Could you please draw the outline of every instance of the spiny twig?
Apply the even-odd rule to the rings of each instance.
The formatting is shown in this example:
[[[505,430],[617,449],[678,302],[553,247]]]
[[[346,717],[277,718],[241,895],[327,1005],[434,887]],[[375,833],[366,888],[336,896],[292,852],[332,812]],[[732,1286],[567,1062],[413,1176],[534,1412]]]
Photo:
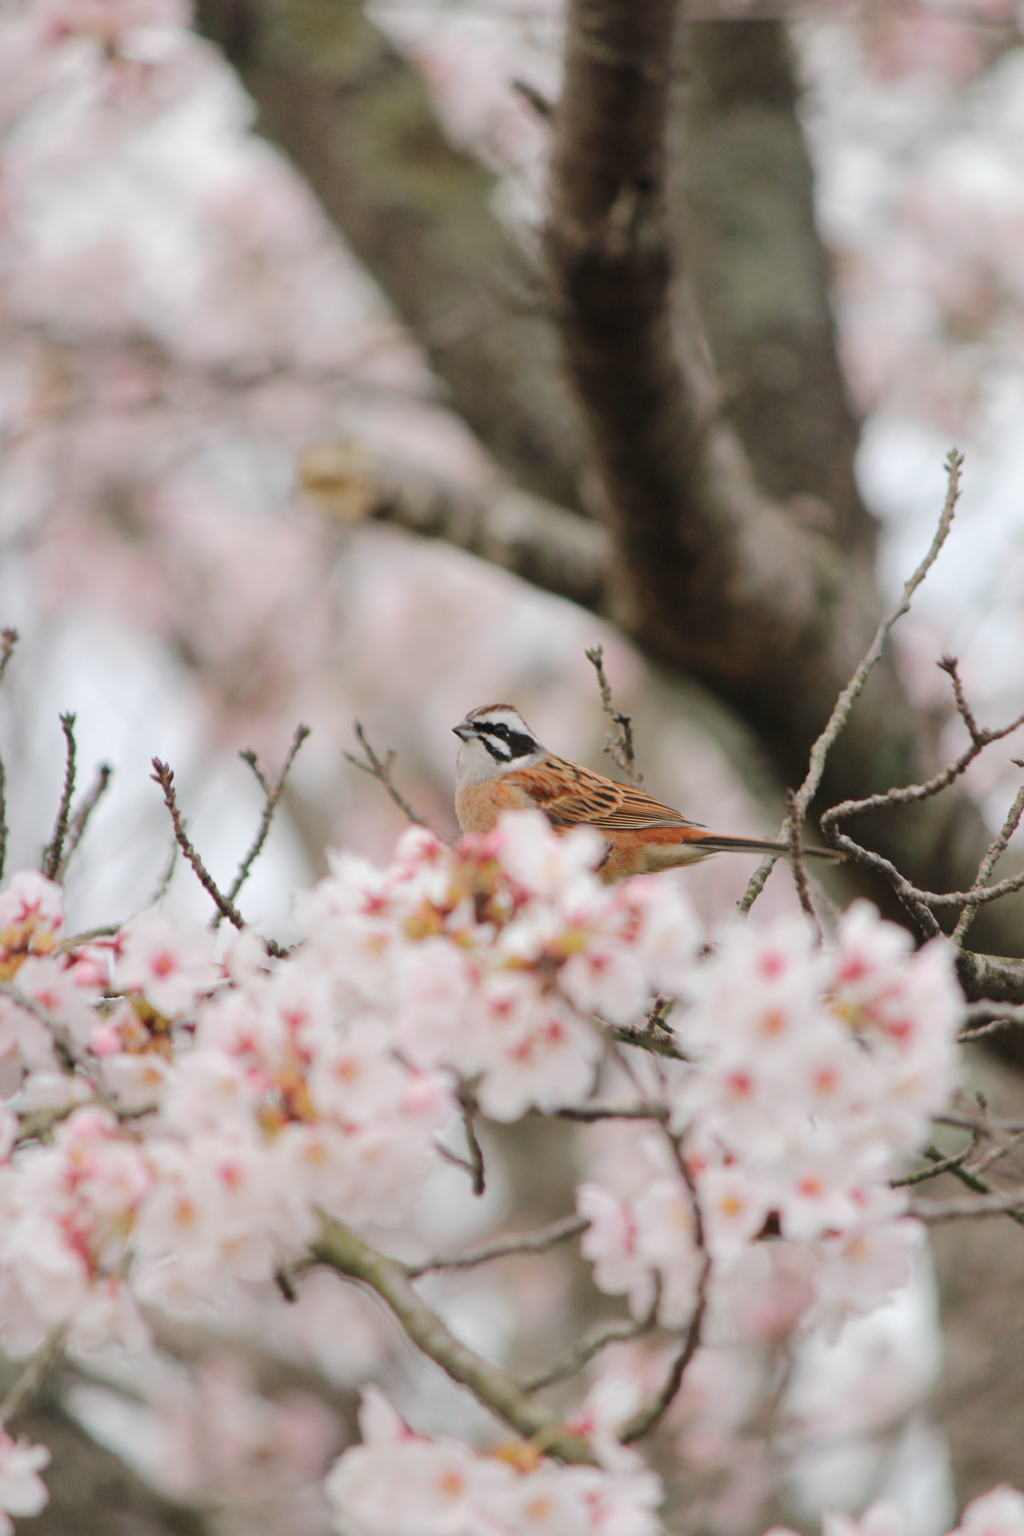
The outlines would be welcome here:
[[[414,811],[393,783],[391,771],[397,756],[394,750],[388,749],[383,760],[378,757],[368,740],[360,722],[356,720],[354,724],[354,732],[366,755],[366,762],[347,752],[343,755],[352,765],[380,782],[392,800],[412,824],[427,828],[429,824]]]
[[[173,782],[174,776],[168,765],[154,757],[152,761],[153,772],[151,777],[162,789],[166,806],[170,814],[177,844],[199,880],[221,913],[239,930],[245,927],[245,921],[235,905],[219,889],[187,835],[178,806]],[[286,953],[275,941],[266,938],[264,942],[270,954],[280,957]]]
[[[312,731],[301,723],[296,729],[291,746],[277,781],[271,785],[259,766],[255,752],[250,749],[243,750],[238,754],[252,770],[265,795],[265,805],[259,826],[252,844],[240,863],[236,876],[227,893],[227,900],[233,903],[247,880],[255,862],[261,853],[284,789],[286,780],[300,748]],[[218,928],[224,913],[218,910],[212,921],[212,927]]]
[[[796,813],[802,822],[822,779],[829,751],[848,720],[851,709],[859,697],[893,627],[909,610],[913,596],[924,580],[938,556],[949,533],[960,492],[960,478],[964,456],[954,449],[948,455],[944,465],[947,477],[947,493],[937,528],[928,551],[905,585],[900,600],[879,626],[872,642],[846,688],[841,692],[827,724],[812,747],[807,775],[796,796]],[[770,855],[758,866],[738,907],[739,913],[746,915],[761,892],[778,855]],[[786,834],[785,823],[779,835],[782,840]]]
[[[56,873],[56,880],[62,881],[66,873],[69,863],[81,841],[93,812],[108,786],[114,770],[111,765],[103,763],[98,765],[94,782],[71,820],[65,848]]]
[[[43,851],[42,872],[49,880],[56,880],[60,868],[65,838],[67,834],[71,803],[74,791],[75,777],[76,746],[74,732],[76,716],[72,713],[65,713],[60,716],[60,723],[64,734],[66,747],[66,762],[64,783],[51,839]]]
[[[613,724],[614,730],[606,734],[604,750],[623,771],[633,787],[642,788],[644,776],[637,770],[631,717],[616,709],[603,666],[603,646],[599,645],[585,650],[585,656],[595,669],[603,710]]]

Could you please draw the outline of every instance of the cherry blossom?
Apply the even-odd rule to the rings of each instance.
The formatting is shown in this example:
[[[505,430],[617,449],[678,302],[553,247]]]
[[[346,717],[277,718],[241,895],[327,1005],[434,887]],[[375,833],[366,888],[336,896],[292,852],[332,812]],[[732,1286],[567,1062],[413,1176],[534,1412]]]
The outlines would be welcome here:
[[[661,1527],[655,1512],[662,1499],[658,1478],[633,1466],[615,1473],[595,1467],[561,1466],[533,1453],[479,1455],[463,1445],[412,1435],[376,1389],[366,1391],[360,1416],[364,1442],[342,1454],[326,1480],[325,1491],[346,1536],[453,1536],[479,1532],[481,1536],[592,1536],[656,1536]]]
[[[24,1517],[36,1515],[45,1507],[48,1499],[47,1489],[38,1474],[50,1462],[50,1453],[44,1446],[31,1444],[23,1438],[15,1440],[0,1428],[0,1536],[12,1536],[15,1528],[10,1516]]]

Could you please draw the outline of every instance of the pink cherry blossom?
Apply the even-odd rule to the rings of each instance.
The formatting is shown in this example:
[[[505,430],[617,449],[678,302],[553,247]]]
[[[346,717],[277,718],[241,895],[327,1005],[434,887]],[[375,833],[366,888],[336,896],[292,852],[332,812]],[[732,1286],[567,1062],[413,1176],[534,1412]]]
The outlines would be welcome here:
[[[209,930],[196,925],[185,928],[177,928],[157,909],[151,908],[134,918],[121,930],[115,978],[117,986],[127,991],[139,991],[159,1013],[172,1019],[192,1007],[197,997],[213,987],[218,978],[218,970],[212,959],[213,937]]]
[[[50,1462],[50,1453],[44,1446],[31,1444],[23,1438],[15,1440],[0,1428],[0,1536],[13,1536],[15,1526],[8,1516],[27,1517],[39,1514],[48,1501],[48,1491],[38,1473]]]

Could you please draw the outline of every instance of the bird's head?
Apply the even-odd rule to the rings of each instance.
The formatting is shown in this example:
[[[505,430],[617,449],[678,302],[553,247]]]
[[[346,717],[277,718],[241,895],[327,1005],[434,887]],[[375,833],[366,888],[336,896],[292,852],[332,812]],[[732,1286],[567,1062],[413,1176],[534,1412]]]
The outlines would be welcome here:
[[[504,704],[494,704],[473,709],[453,731],[461,740],[458,765],[458,778],[461,783],[468,783],[491,777],[511,767],[527,766],[544,755],[545,750],[514,707]]]

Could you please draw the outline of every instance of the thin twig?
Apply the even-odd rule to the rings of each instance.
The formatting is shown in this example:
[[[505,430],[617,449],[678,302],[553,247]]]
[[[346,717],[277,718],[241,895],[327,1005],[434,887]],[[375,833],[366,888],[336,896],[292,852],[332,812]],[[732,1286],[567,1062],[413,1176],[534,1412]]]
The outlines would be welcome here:
[[[673,1150],[677,1168],[688,1192],[694,1227],[694,1243],[702,1255],[702,1266],[697,1285],[694,1309],[680,1348],[673,1361],[664,1385],[651,1402],[641,1408],[622,1428],[619,1437],[624,1444],[629,1444],[651,1432],[658,1424],[674,1400],[680,1388],[686,1370],[700,1345],[712,1265],[706,1243],[701,1206],[694,1178],[687,1164],[679,1139],[666,1130],[666,1135]]]
[[[1005,851],[1024,814],[1024,787],[1021,787],[1013,802],[999,834],[990,846],[980,864],[974,883],[975,888],[985,886],[995,866]],[[978,910],[977,904],[971,901],[964,907],[952,936],[952,942],[960,947]],[[1021,762],[1014,760],[1015,766],[1024,766]]]
[[[100,939],[116,936],[120,930],[118,924],[108,924],[95,927],[91,929],[78,932],[59,941],[55,947],[58,951],[69,952]]]
[[[977,1194],[989,1196],[995,1193],[991,1184],[964,1167],[960,1166],[948,1169],[951,1175]],[[1005,1212],[1016,1224],[1024,1227],[1024,1211],[1010,1209]],[[933,1160],[941,1160],[941,1156],[936,1149],[928,1147],[923,1154]]]
[[[529,1378],[523,1383],[524,1390],[535,1391],[552,1385],[577,1373],[604,1348],[612,1343],[632,1340],[652,1330],[656,1324],[662,1289],[660,1273],[655,1272],[655,1287],[653,1299],[646,1316],[638,1320],[628,1319],[614,1319],[597,1325],[573,1345],[548,1369]]]
[[[603,709],[615,728],[606,735],[604,750],[627,776],[631,785],[639,788],[643,786],[643,775],[637,770],[631,717],[616,709],[610,687],[603,666],[603,646],[599,644],[585,651],[586,657],[595,669]]]
[[[66,1333],[66,1329],[63,1325],[54,1329],[43,1343],[28,1360],[0,1404],[0,1426],[6,1428],[36,1394],[46,1375],[63,1350]]]
[[[152,778],[162,789],[166,806],[170,814],[177,844],[202,885],[222,914],[239,930],[245,928],[245,921],[235,905],[221,891],[188,838],[177,802],[173,781],[173,771],[159,759],[152,758],[153,771]],[[275,940],[263,938],[263,942],[270,954],[280,958],[287,953]]]
[[[9,663],[19,639],[19,633],[15,628],[5,627],[0,632],[0,683],[2,683]]]
[[[255,752],[250,749],[241,751],[239,755],[251,768],[265,794],[265,805],[259,826],[252,844],[240,863],[236,876],[227,893],[227,900],[233,903],[250,875],[253,866],[262,851],[285,786],[287,778],[300,748],[311,732],[309,727],[301,723],[296,729],[290,748],[277,781],[272,786],[259,767]],[[224,914],[219,909],[210,923],[214,928],[218,928]]]
[[[952,1156],[944,1158],[930,1166],[903,1177],[889,1180],[889,1184],[891,1188],[910,1187],[934,1179],[947,1172],[952,1172],[961,1167],[977,1145],[977,1136],[960,1152]]]
[[[978,1219],[989,1216],[1003,1214],[1024,1218],[1024,1185],[1015,1190],[1002,1192],[996,1191],[970,1199],[953,1199],[945,1201],[925,1201],[913,1202],[909,1209],[911,1215],[929,1225],[942,1223],[953,1220]]]
[[[368,740],[360,722],[356,720],[354,724],[354,732],[366,755],[366,762],[347,752],[343,755],[352,765],[380,782],[392,800],[411,823],[426,828],[429,824],[414,811],[392,782],[391,771],[397,755],[393,749],[388,749],[383,760],[378,757]]]
[[[615,1026],[608,1029],[609,1038],[619,1043],[631,1045],[655,1054],[678,1060],[687,1060],[685,1054],[680,1050],[670,1032],[657,1026],[646,1029],[635,1029]]]
[[[71,803],[75,784],[76,746],[74,732],[76,716],[71,712],[60,715],[60,723],[65,737],[66,751],[65,778],[51,839],[43,851],[42,872],[49,880],[56,880],[60,868],[65,838],[67,834]]]
[[[108,786],[114,770],[111,765],[103,763],[98,766],[93,784],[76,811],[70,823],[66,845],[56,875],[57,881],[62,881],[72,858],[83,837],[92,814]]]
[[[467,1145],[469,1170],[471,1175],[473,1196],[481,1197],[485,1192],[485,1168],[483,1152],[476,1130],[475,1117],[478,1107],[475,1097],[467,1085],[460,1082],[455,1093],[459,1103]]]
[[[450,1256],[436,1256],[417,1265],[403,1266],[410,1280],[429,1272],[474,1268],[481,1264],[513,1255],[545,1253],[555,1246],[584,1232],[591,1225],[587,1217],[569,1216],[554,1222],[548,1226],[530,1233],[510,1235],[460,1255]]]
[[[802,822],[822,779],[829,751],[846,723],[853,705],[859,697],[893,627],[909,610],[912,598],[932,567],[949,533],[960,492],[960,474],[964,460],[963,455],[953,449],[946,458],[947,492],[937,529],[927,553],[905,585],[899,602],[879,626],[869,648],[845,689],[841,692],[827,724],[812,747],[807,775],[796,796],[796,813]],[[756,870],[737,909],[742,914],[747,914],[761,891],[778,855],[769,855]],[[786,836],[785,823],[780,832],[780,840]]]
[[[989,1149],[977,1162],[969,1165],[967,1171],[977,1179],[997,1162],[1015,1151],[1024,1136],[1024,1131],[1014,1134],[1007,1142]]]
[[[579,1106],[566,1106],[558,1108],[551,1112],[554,1117],[585,1123],[591,1123],[610,1119],[655,1120],[668,1122],[670,1111],[666,1105],[646,1102],[622,1104],[592,1101]],[[629,1043],[636,1043],[631,1039]]]
[[[166,895],[172,882],[176,868],[179,850],[176,838],[172,838],[169,854],[163,870],[147,906],[156,906]]]
[[[992,1002],[985,1002],[969,1009],[967,1013],[969,1024],[972,1019],[987,1020],[961,1031],[957,1038],[960,1043],[968,1043],[1008,1028],[1024,1025],[1024,1006],[1013,1007]],[[994,1013],[995,1017],[988,1017]]]
[[[794,883],[801,906],[815,932],[818,947],[824,942],[820,923],[812,901],[802,847],[801,822],[796,796],[792,790],[787,790],[786,799],[788,814],[788,835],[789,857]]]

